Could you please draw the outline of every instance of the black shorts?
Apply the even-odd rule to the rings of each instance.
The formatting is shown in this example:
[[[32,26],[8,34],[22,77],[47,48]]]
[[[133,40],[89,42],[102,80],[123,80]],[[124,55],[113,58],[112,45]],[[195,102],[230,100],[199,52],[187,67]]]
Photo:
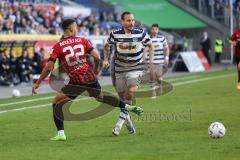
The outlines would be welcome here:
[[[238,65],[240,62],[240,57],[235,56],[234,59],[235,62],[237,66],[238,66]]]
[[[85,91],[87,91],[88,92],[90,97],[97,97],[101,92],[101,87],[98,81],[97,80],[93,83],[88,84],[74,85],[70,84],[66,85],[62,88],[62,92],[66,95],[71,99],[75,99],[76,97],[80,95]]]

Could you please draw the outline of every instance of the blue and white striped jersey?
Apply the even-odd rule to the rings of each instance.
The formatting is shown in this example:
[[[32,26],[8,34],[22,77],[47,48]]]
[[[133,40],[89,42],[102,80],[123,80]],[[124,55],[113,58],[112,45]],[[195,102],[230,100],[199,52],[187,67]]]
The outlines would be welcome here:
[[[161,35],[156,36],[158,37],[153,37],[152,36],[151,41],[154,47],[154,64],[163,64],[164,62],[164,48],[167,47],[168,47],[167,41],[165,37]],[[148,64],[149,62],[149,52],[146,56],[146,60]]]
[[[146,32],[141,29],[137,28],[134,28],[129,34],[125,33],[124,29],[122,28],[109,33],[111,34],[108,38],[107,43],[115,46],[115,73],[120,73],[133,71],[140,70],[144,70],[143,61],[143,50],[147,45],[151,43],[150,39]]]

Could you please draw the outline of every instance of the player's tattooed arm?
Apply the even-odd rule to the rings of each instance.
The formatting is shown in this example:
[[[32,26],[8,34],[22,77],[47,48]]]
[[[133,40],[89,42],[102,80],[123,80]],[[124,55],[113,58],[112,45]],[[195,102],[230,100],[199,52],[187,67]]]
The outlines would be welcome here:
[[[94,68],[94,73],[97,75],[99,73],[99,69],[101,58],[100,60],[100,55],[94,48],[90,53],[90,54],[94,59],[94,65],[93,70]]]
[[[39,88],[40,85],[42,81],[43,80],[53,71],[54,67],[55,61],[49,61],[47,65],[44,67],[39,79],[37,80],[35,84],[33,84],[32,89],[32,94],[36,94],[36,89]]]
[[[110,47],[108,43],[107,42],[104,46],[104,55],[103,68],[107,68],[105,69],[109,68],[109,61],[108,63],[109,55],[109,47]]]
[[[143,51],[143,62],[146,63],[146,57],[148,53],[149,49],[148,47],[145,47]]]

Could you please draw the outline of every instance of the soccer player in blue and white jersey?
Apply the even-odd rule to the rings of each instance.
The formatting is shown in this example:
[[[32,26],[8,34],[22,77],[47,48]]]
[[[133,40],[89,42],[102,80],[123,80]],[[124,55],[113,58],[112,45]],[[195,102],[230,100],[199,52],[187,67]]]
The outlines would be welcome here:
[[[167,68],[169,63],[169,49],[166,38],[164,36],[160,35],[159,34],[159,28],[158,24],[153,24],[151,27],[151,36],[150,34],[151,41],[154,46],[154,60],[153,60],[155,68],[155,72],[157,80],[159,80],[159,82],[161,82],[164,71],[164,67]],[[152,98],[156,98],[155,83],[153,82],[150,84],[153,92],[152,93]],[[146,57],[146,62],[149,63],[150,63],[149,56],[149,54],[147,54]]]
[[[121,16],[122,24],[122,28],[114,31],[110,34],[104,48],[104,58],[103,67],[108,69],[109,65],[108,58],[109,55],[108,50],[109,46],[114,45],[115,51],[114,65],[115,79],[115,87],[117,91],[119,96],[124,102],[131,105],[134,98],[134,94],[137,90],[141,80],[140,79],[143,73],[144,68],[143,59],[143,51],[145,47],[149,47],[150,53],[150,67],[152,75],[154,71],[153,60],[153,46],[149,37],[146,32],[139,28],[134,27],[135,23],[134,16],[131,12],[124,12]],[[129,133],[134,133],[136,132],[130,117],[130,114],[126,116],[120,112],[119,119],[113,131],[113,135],[119,135],[123,124],[125,120],[127,121],[126,125]],[[140,111],[141,109],[139,106],[138,108]]]

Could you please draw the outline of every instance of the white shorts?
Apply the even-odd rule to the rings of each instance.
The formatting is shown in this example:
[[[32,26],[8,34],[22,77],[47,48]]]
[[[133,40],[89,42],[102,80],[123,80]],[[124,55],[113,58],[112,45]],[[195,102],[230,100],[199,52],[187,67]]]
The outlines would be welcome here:
[[[132,72],[120,73],[115,73],[116,79],[116,85],[115,87],[117,92],[122,92],[126,91],[126,89],[130,86],[139,86],[141,82],[141,78],[143,74],[143,71],[130,71]]]

